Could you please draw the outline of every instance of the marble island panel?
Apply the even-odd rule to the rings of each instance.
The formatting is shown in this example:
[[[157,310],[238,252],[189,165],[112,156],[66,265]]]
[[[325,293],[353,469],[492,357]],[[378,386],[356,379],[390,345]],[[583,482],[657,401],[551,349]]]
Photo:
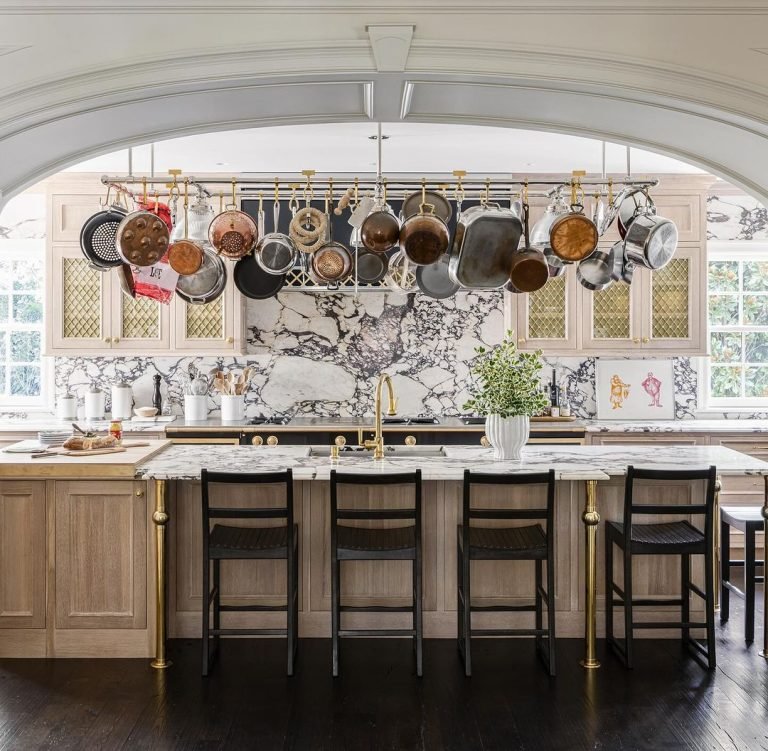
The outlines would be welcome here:
[[[722,446],[532,446],[524,448],[522,461],[494,462],[491,449],[466,446],[444,447],[444,456],[400,456],[374,461],[369,453],[346,452],[337,460],[322,456],[311,456],[309,447],[262,446],[176,445],[168,448],[137,469],[137,477],[144,479],[187,480],[199,479],[202,467],[213,470],[237,472],[276,471],[291,467],[297,480],[328,480],[332,467],[342,471],[368,472],[411,471],[420,467],[424,480],[460,480],[465,469],[481,472],[515,473],[544,471],[554,467],[560,480],[605,479],[610,476],[623,476],[628,465],[656,469],[677,469],[715,465],[720,475],[768,475],[768,463]]]

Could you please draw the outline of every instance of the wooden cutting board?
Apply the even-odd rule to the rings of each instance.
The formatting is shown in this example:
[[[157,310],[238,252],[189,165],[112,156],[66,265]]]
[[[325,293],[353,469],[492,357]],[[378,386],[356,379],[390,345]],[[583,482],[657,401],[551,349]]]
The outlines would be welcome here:
[[[86,450],[65,450],[59,454],[63,456],[78,457],[93,456],[97,455],[121,453],[126,451],[126,448],[122,447],[115,447],[113,448],[94,449]]]

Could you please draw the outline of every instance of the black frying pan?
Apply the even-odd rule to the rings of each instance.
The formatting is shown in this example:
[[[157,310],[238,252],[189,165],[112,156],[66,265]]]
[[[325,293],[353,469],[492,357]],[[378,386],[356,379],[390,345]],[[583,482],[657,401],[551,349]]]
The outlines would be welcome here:
[[[118,206],[111,206],[91,216],[82,227],[80,235],[80,244],[83,254],[90,264],[99,269],[104,270],[120,266],[123,262],[116,248],[116,239],[117,229],[127,213]]]
[[[253,299],[265,299],[275,296],[285,284],[286,275],[275,275],[264,270],[257,261],[253,253],[238,260],[234,267],[233,276],[236,287],[244,296]]]

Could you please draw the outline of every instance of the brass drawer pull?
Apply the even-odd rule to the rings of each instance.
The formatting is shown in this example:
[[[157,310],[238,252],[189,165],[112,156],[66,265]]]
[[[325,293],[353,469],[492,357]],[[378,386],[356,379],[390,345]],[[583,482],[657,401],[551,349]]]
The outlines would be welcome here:
[[[270,446],[274,446],[278,445],[279,441],[276,435],[270,435],[267,439],[267,445]]]
[[[405,437],[404,441],[405,445],[409,446],[413,446],[416,445],[417,441],[416,437],[412,435],[409,435]]]
[[[251,439],[251,441],[252,445],[256,445],[259,446],[263,445],[264,441],[263,437],[259,435],[255,436]]]
[[[482,435],[484,436],[481,436],[480,441],[481,446],[486,447],[486,448],[491,446],[490,442],[486,435]]]

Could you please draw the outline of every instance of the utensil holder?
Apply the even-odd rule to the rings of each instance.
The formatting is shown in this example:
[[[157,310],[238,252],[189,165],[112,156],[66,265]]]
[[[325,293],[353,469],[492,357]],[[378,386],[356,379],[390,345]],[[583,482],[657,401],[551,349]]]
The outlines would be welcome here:
[[[206,420],[208,416],[207,403],[207,397],[203,395],[192,395],[186,394],[184,397],[184,416],[186,421],[202,421]]]
[[[244,395],[221,395],[221,421],[238,421],[244,419],[245,409],[245,404]]]

